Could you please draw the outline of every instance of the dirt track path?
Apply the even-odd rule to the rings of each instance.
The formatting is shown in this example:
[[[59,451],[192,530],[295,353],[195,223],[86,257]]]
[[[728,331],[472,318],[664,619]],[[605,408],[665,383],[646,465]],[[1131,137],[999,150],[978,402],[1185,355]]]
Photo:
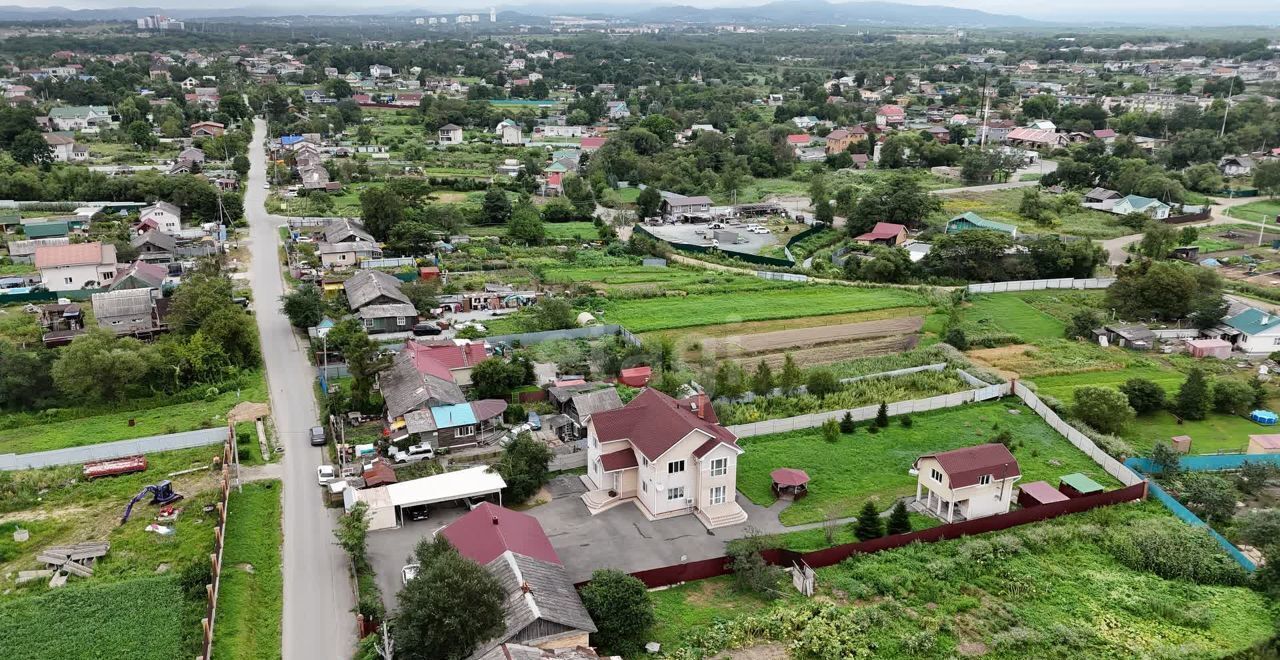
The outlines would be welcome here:
[[[703,343],[703,352],[713,355],[728,357],[746,356],[788,349],[803,348],[889,336],[900,336],[919,332],[923,324],[923,316],[914,316],[881,320],[751,334],[708,340]]]

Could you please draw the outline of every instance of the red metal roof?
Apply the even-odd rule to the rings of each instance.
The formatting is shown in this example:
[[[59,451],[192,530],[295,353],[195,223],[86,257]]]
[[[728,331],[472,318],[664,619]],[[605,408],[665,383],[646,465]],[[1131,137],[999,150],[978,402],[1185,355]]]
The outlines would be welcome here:
[[[1021,493],[1025,494],[1041,504],[1047,504],[1055,502],[1070,500],[1070,498],[1053,487],[1049,483],[1042,481],[1036,481],[1019,485]]]
[[[648,384],[652,374],[652,369],[648,366],[637,367],[621,369],[619,375],[619,382],[632,387],[643,387]]]
[[[394,469],[384,460],[380,459],[374,461],[368,470],[363,471],[362,476],[366,487],[374,487],[388,484],[397,483],[397,478]]]
[[[871,231],[863,234],[856,237],[855,240],[883,240],[895,238],[907,230],[904,226],[899,224],[882,222],[878,222]]]
[[[991,443],[972,447],[968,447],[919,457],[915,463],[916,467],[924,458],[935,458],[949,478],[951,488],[958,488],[977,484],[980,477],[984,475],[990,475],[995,479],[1003,479],[1021,475],[1020,468],[1015,458],[1003,444]]]
[[[780,468],[774,470],[770,473],[772,481],[779,486],[784,486],[793,487],[807,484],[810,479],[806,472],[802,470],[790,468]]]
[[[703,453],[718,444],[725,444],[736,447],[736,436],[718,424],[712,407],[704,400],[699,407],[696,398],[678,401],[655,389],[646,388],[623,408],[597,413],[591,418],[600,442],[628,439],[634,447],[651,460],[656,459],[695,429],[710,435],[712,439],[697,450]],[[702,418],[692,410],[696,405],[702,413]]]
[[[634,451],[630,448],[601,455],[601,463],[605,472],[611,472],[630,468],[634,468],[638,466],[638,462]]]
[[[801,145],[808,144],[812,139],[812,137],[806,134],[795,134],[787,136],[787,143],[794,145]]]
[[[471,511],[440,531],[462,555],[484,566],[507,551],[534,559],[560,565],[562,563],[537,519],[530,515],[513,511],[485,501]]]
[[[483,342],[470,342],[461,346],[450,340],[422,340],[408,339],[405,344],[405,350],[410,351],[414,358],[414,362],[420,373],[436,375],[451,381],[453,376],[443,376],[430,370],[436,367],[428,361],[433,361],[450,370],[472,367],[489,357]]]
[[[605,137],[583,137],[580,142],[580,146],[584,149],[595,149],[603,146],[608,139]]]
[[[502,415],[508,407],[508,403],[504,400],[500,399],[486,399],[471,402],[471,407],[474,415],[477,422],[482,422]]]

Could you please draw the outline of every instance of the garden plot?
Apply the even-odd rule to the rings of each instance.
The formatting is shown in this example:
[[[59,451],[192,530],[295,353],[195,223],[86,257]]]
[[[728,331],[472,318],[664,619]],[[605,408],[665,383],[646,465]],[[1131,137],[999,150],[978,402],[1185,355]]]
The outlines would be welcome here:
[[[774,368],[780,367],[789,353],[801,364],[811,365],[832,363],[853,358],[886,354],[911,349],[916,345],[923,320],[921,316],[898,318],[739,335],[706,340],[701,343],[701,353],[720,359],[733,359],[744,365],[762,360]]]

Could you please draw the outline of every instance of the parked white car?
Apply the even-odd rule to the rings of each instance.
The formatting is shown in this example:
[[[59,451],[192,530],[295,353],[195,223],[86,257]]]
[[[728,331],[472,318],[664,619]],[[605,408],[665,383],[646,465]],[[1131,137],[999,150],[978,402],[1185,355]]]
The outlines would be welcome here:
[[[318,485],[324,486],[335,480],[337,477],[335,468],[331,465],[321,465],[316,468]]]
[[[413,564],[408,564],[402,568],[402,583],[406,585],[417,576],[420,569],[420,564],[415,563]]]
[[[428,460],[435,457],[434,451],[430,444],[426,443],[422,443],[412,446],[402,451],[393,445],[389,452],[391,457],[394,462],[404,464],[416,462],[423,460]]]

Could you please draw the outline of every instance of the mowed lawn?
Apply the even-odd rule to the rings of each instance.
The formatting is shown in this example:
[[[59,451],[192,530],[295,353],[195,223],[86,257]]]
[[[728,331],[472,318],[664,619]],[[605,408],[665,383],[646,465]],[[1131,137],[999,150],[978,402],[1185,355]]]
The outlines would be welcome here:
[[[833,286],[802,286],[756,291],[733,292],[611,301],[605,305],[604,322],[621,324],[634,332],[640,332],[697,326],[834,314],[921,305],[924,299],[915,291],[888,288],[876,289]]]
[[[983,325],[991,324],[1017,335],[1026,343],[1036,343],[1037,341],[1063,338],[1065,331],[1065,325],[1057,319],[1037,309],[1015,294],[988,294],[974,298],[963,314],[967,322]]]
[[[1185,379],[1185,375],[1173,370],[1148,367],[1144,368],[1129,368],[1111,371],[1091,371],[1061,375],[1031,377],[1039,393],[1049,395],[1069,404],[1075,389],[1085,386],[1118,387],[1128,380],[1136,378],[1150,380],[1158,384],[1170,395],[1175,393]]]
[[[991,442],[1001,430],[1008,429],[1021,446],[1013,452],[1022,469],[1022,482],[1044,480],[1056,485],[1060,476],[1079,471],[1110,487],[1119,483],[1021,404],[1009,399],[914,415],[911,428],[902,427],[897,417],[876,435],[868,433],[864,424],[853,434],[843,434],[835,444],[824,441],[818,428],[741,440],[745,452],[738,461],[738,487],[752,502],[767,506],[774,501],[769,473],[780,466],[806,470],[811,479],[808,496],[789,506],[779,517],[785,526],[819,522],[830,517],[853,517],[867,500],[875,500],[879,507],[888,508],[896,498],[915,494],[916,478],[907,473],[918,456]]]
[[[0,430],[0,453],[27,453],[72,447],[222,426],[226,425],[226,415],[234,406],[243,401],[266,402],[268,397],[264,379],[259,374],[251,378],[252,385],[238,391],[234,390],[210,398],[175,404],[123,410],[82,417],[68,415],[66,419],[51,422],[35,421],[28,425]]]
[[[1168,441],[1172,436],[1186,435],[1192,438],[1191,453],[1197,454],[1242,451],[1247,447],[1249,434],[1268,433],[1270,429],[1243,417],[1212,412],[1203,420],[1186,420],[1180,423],[1172,413],[1163,410],[1139,417],[1120,434],[1141,454],[1151,450],[1157,442]],[[1185,380],[1185,375],[1176,371],[1151,367],[1106,371],[1093,371],[1064,375],[1032,378],[1038,393],[1056,398],[1068,406],[1072,404],[1074,389],[1085,386],[1092,386],[1117,388],[1130,378],[1139,378],[1153,381],[1164,389],[1171,399]]]
[[[1225,213],[1229,216],[1257,222],[1270,222],[1280,215],[1280,200],[1274,199],[1270,199],[1252,202],[1238,206],[1229,208]]]

